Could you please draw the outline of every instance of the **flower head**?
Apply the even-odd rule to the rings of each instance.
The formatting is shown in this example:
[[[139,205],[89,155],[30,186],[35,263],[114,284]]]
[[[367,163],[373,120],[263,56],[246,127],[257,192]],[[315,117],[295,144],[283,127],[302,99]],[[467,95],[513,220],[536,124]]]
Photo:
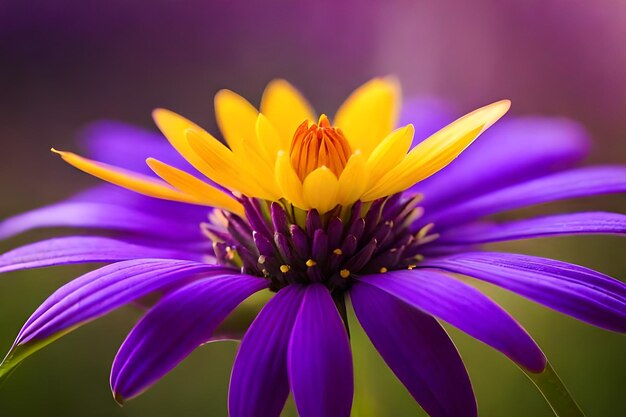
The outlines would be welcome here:
[[[573,123],[539,118],[503,122],[491,141],[485,139],[458,156],[509,109],[509,101],[500,101],[477,110],[438,130],[423,123],[398,125],[400,96],[397,81],[388,78],[372,80],[354,92],[332,118],[317,116],[297,91],[284,81],[272,81],[265,91],[259,111],[235,93],[223,89],[215,97],[216,117],[226,145],[195,124],[167,110],[154,111],[155,122],[182,158],[141,132],[116,125],[99,126],[93,135],[124,150],[122,155],[112,153],[107,145],[91,147],[99,162],[61,151],[62,158],[81,170],[142,195],[103,186],[69,200],[0,222],[0,238],[37,227],[66,226],[107,231],[105,236],[62,237],[28,245],[0,256],[0,272],[80,262],[112,262],[61,287],[28,320],[0,368],[0,378],[14,368],[23,358],[75,328],[129,302],[154,297],[145,314],[123,342],[112,367],[111,386],[118,403],[140,394],[202,344],[226,338],[243,338],[230,376],[229,415],[278,417],[291,391],[301,417],[348,417],[351,411],[353,384],[347,301],[377,350],[420,405],[432,416],[475,416],[477,411],[470,380],[455,346],[436,319],[443,320],[510,357],[541,386],[542,375],[548,375],[551,390],[558,385],[543,353],[526,331],[495,302],[457,277],[458,273],[486,281],[591,324],[614,331],[626,332],[626,284],[595,271],[559,261],[523,255],[481,251],[480,244],[561,234],[626,233],[626,216],[613,213],[571,213],[493,224],[479,219],[503,211],[566,198],[626,191],[626,167],[570,168],[586,153],[586,134]],[[248,297],[267,288],[274,294],[242,336],[218,327]],[[144,173],[133,157],[139,153],[146,161],[154,175]],[[552,406],[577,408],[562,398]],[[406,116],[421,111],[413,101]],[[427,137],[413,145],[416,130]]]
[[[215,96],[215,109],[218,122],[227,146],[203,129],[180,116],[167,110],[156,110],[153,115],[158,126],[176,150],[197,169],[216,184],[237,195],[288,204],[302,210],[316,209],[321,215],[338,206],[348,207],[358,200],[367,203],[402,191],[437,172],[448,164],[509,109],[510,103],[504,100],[474,111],[438,132],[412,149],[414,129],[410,124],[394,130],[399,112],[399,87],[394,79],[375,79],[356,90],[337,111],[334,126],[324,114],[317,118],[309,105],[291,85],[281,80],[270,83],[263,96],[260,112],[242,97],[228,90],[222,90]],[[148,164],[163,181],[155,181],[94,162],[70,153],[59,152],[66,161],[80,169],[113,183],[148,196],[218,207],[240,214],[244,208],[231,195],[212,185],[199,181],[156,159],[148,159]]]

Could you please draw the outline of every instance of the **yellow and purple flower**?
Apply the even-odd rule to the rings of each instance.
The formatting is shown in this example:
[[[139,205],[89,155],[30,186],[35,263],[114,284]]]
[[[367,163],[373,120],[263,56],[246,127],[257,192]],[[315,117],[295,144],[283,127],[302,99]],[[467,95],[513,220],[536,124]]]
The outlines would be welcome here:
[[[231,417],[278,417],[291,391],[301,417],[348,417],[352,406],[353,377],[346,304],[349,299],[358,320],[386,363],[430,416],[476,416],[477,410],[470,380],[456,348],[437,320],[445,321],[508,356],[530,375],[551,373],[545,356],[527,332],[496,303],[457,276],[464,275],[488,282],[591,324],[616,332],[626,332],[626,284],[582,266],[532,256],[482,251],[480,245],[492,242],[570,234],[625,234],[626,215],[600,212],[560,214],[501,223],[482,220],[486,216],[531,205],[569,198],[626,192],[626,167],[571,168],[587,153],[586,134],[569,121],[534,118],[506,120],[490,131],[493,139],[486,138],[464,151],[510,109],[507,99],[473,111],[439,130],[441,117],[423,117],[424,103],[409,100],[401,112],[399,84],[392,78],[373,79],[353,93],[332,118],[316,113],[294,88],[283,80],[272,81],[264,92],[259,110],[235,93],[224,89],[215,96],[215,112],[226,145],[203,129],[169,110],[155,110],[153,119],[178,154],[146,132],[116,124],[94,126],[89,142],[92,159],[57,151],[65,161],[86,172],[136,193],[105,185],[85,192],[63,202],[12,217],[0,223],[0,239],[39,227],[72,227],[90,230],[92,234],[56,238],[27,245],[0,256],[0,272],[83,262],[111,263],[65,285],[47,299],[25,324],[0,368],[0,377],[12,370],[22,359],[81,325],[132,301],[146,303],[147,312],[124,341],[112,365],[111,386],[118,403],[142,393],[201,344],[235,336],[218,327],[245,299],[264,289],[275,293],[245,332],[232,370],[228,409]]]

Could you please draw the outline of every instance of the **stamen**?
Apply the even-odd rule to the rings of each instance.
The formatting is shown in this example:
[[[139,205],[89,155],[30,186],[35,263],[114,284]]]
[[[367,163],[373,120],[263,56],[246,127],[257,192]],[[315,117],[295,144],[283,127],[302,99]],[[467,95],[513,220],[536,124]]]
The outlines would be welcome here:
[[[327,117],[323,114],[317,123],[310,126],[308,121],[304,121],[297,129],[292,140],[290,154],[291,163],[299,177],[302,181],[311,172],[318,168],[325,166],[338,177],[339,177],[352,153],[349,143],[340,131],[332,127]]]
[[[404,222],[411,213],[419,208],[414,206],[417,198],[402,200],[398,195],[369,204],[365,212],[361,203],[356,203],[342,219],[339,211],[323,217],[315,210],[308,211],[302,227],[294,223],[293,214],[279,204],[249,199],[242,200],[248,222],[235,215],[227,215],[229,222],[226,231],[222,231],[221,226],[210,223],[201,226],[214,237],[214,255],[222,265],[242,267],[245,273],[266,277],[271,280],[271,291],[277,291],[292,283],[320,282],[333,291],[345,291],[350,287],[350,278],[364,274],[380,274],[399,269],[411,270],[416,268],[423,259],[422,251],[424,242],[437,237],[432,225],[427,225],[419,231],[412,231]]]
[[[433,229],[434,225],[434,223],[428,223],[420,229],[416,235],[416,237],[418,240],[422,239]]]

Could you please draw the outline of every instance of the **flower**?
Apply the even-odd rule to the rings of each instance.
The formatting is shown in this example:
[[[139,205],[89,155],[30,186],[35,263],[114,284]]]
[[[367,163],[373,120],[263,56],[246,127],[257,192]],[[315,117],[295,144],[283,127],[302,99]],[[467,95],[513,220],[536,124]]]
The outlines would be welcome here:
[[[180,155],[171,152],[148,133],[114,124],[97,125],[91,133],[91,153],[99,162],[56,150],[65,161],[90,174],[140,194],[102,185],[63,202],[9,218],[0,224],[0,238],[38,227],[65,226],[105,231],[106,235],[60,237],[20,247],[0,256],[0,272],[81,262],[111,262],[61,287],[28,319],[0,368],[1,377],[30,354],[81,325],[132,301],[142,302],[148,310],[123,343],[112,365],[111,388],[118,403],[141,394],[201,344],[234,336],[218,326],[250,295],[267,289],[274,293],[244,334],[232,370],[228,409],[231,417],[279,415],[290,391],[301,416],[350,416],[354,381],[345,301],[349,298],[357,319],[385,361],[416,400],[432,416],[475,416],[477,409],[470,381],[456,348],[436,319],[443,320],[508,356],[530,375],[551,373],[544,354],[525,330],[495,302],[457,277],[464,275],[499,286],[577,319],[612,331],[626,332],[626,285],[599,272],[564,262],[525,255],[482,251],[480,244],[553,235],[626,232],[626,215],[599,212],[562,214],[500,223],[482,220],[486,216],[508,210],[562,199],[626,191],[626,167],[571,168],[587,151],[586,135],[574,122],[536,118],[506,120],[489,131],[494,139],[485,138],[462,152],[509,109],[509,101],[501,101],[474,111],[432,134],[436,118],[420,119],[423,102],[409,101],[401,113],[399,87],[393,78],[372,80],[351,94],[332,121],[324,115],[317,117],[297,91],[285,81],[272,81],[263,94],[260,112],[237,94],[224,90],[215,95],[216,115],[227,146],[193,123],[165,109],[153,112],[157,125]],[[146,164],[160,179],[148,173],[141,160],[150,154]],[[399,121],[416,121],[395,129]]]

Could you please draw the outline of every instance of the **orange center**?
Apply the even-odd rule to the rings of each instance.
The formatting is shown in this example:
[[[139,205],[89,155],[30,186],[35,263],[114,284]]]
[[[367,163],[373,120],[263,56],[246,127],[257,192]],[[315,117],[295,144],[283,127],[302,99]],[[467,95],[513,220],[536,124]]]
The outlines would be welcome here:
[[[345,166],[351,154],[351,148],[341,130],[331,127],[329,120],[325,115],[321,115],[317,124],[308,125],[308,121],[304,121],[297,129],[295,133],[291,144],[290,157],[292,165],[302,181],[309,173],[318,168],[324,166],[331,170],[338,178]]]

